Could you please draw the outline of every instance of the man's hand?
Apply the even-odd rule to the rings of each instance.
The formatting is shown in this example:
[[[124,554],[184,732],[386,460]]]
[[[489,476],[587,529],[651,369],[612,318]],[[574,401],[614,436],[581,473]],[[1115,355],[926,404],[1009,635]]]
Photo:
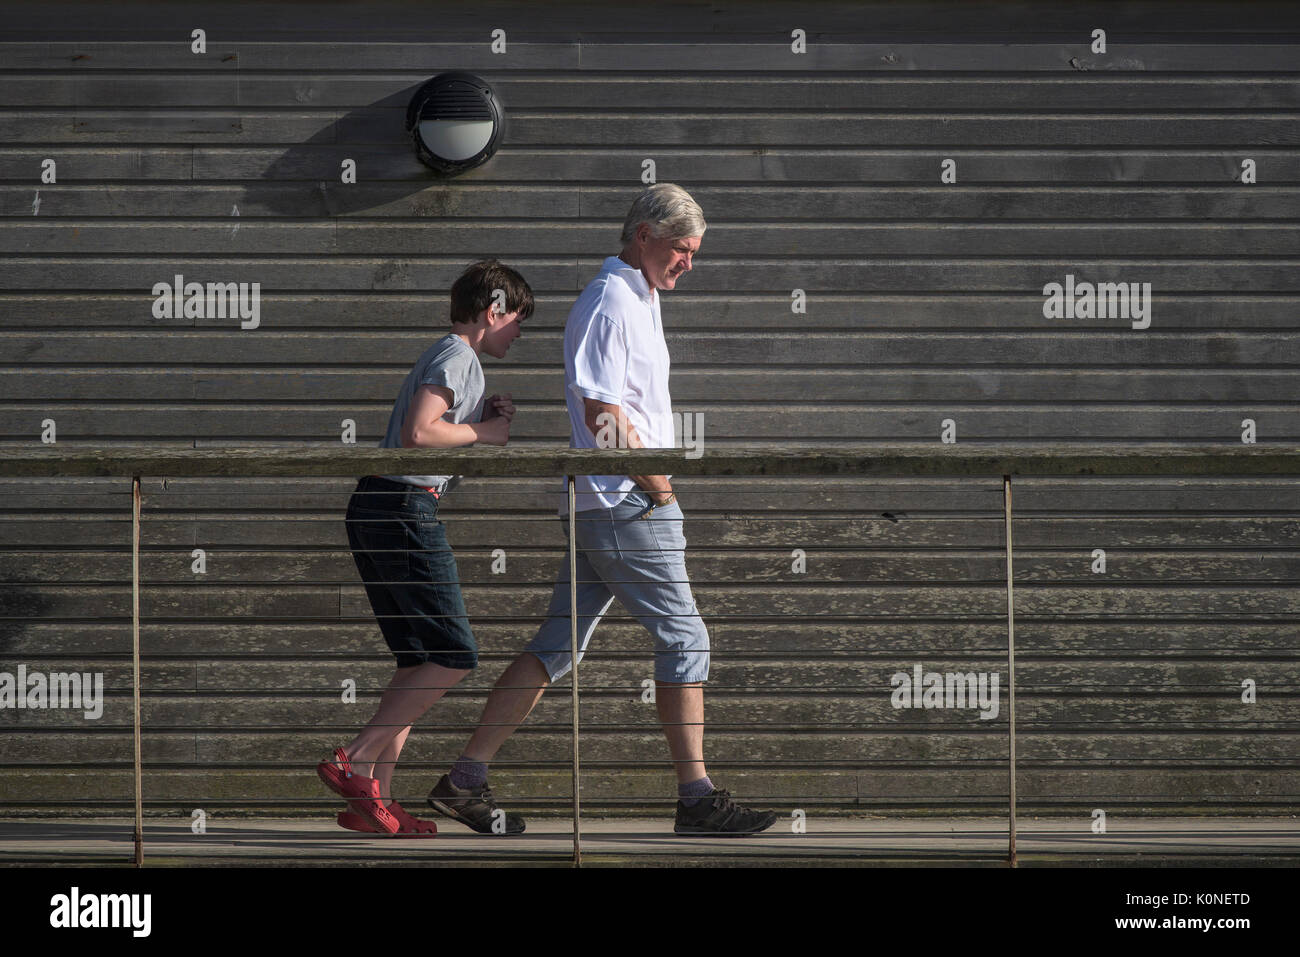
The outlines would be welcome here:
[[[486,421],[501,416],[511,420],[516,411],[512,401],[512,396],[509,392],[505,394],[494,394],[485,401],[483,406],[482,421]]]
[[[610,441],[601,442],[602,438],[613,439],[612,446],[620,448],[645,448],[643,441],[621,407],[584,396],[584,415],[586,423],[597,441],[597,447],[611,447]],[[668,504],[675,499],[667,475],[629,475],[636,485],[647,493],[656,506]],[[609,432],[611,425],[614,429],[614,435],[610,437]]]

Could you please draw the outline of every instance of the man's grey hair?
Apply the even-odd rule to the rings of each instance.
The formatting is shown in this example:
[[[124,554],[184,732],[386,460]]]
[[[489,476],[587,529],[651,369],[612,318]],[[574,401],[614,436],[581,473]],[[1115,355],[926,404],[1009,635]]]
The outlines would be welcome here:
[[[634,201],[623,226],[621,241],[625,246],[634,240],[640,223],[648,223],[654,237],[662,239],[674,239],[702,236],[707,227],[701,208],[682,187],[670,183],[661,183],[646,188]]]

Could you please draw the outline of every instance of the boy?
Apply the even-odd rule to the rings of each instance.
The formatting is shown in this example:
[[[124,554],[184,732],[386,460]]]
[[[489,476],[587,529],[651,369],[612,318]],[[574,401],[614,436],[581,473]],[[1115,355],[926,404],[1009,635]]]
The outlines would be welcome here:
[[[352,810],[339,815],[340,826],[353,830],[410,836],[435,836],[435,823],[411,817],[390,795],[393,771],[412,724],[477,664],[477,647],[468,623],[455,562],[436,512],[441,498],[459,483],[459,475],[363,476],[352,495],[345,518],[350,546],[381,631],[398,664],[375,714],[354,740],[316,768],[324,784],[347,799]],[[506,446],[515,409],[508,393],[483,400],[484,385],[479,353],[503,358],[535,305],[530,287],[519,273],[493,259],[472,264],[451,287],[451,332],[423,353],[399,391],[381,448],[450,448],[482,443]]]

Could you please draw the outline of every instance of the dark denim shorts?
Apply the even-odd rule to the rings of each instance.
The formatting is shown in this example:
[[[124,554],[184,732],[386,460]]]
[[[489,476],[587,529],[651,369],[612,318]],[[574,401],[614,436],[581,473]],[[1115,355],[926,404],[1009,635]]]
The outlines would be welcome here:
[[[346,515],[346,528],[353,556],[383,636],[401,668],[430,662],[454,669],[474,669],[477,665],[477,645],[470,628],[459,581],[456,563],[437,513],[438,499],[418,487],[373,476],[362,477],[350,500]]]

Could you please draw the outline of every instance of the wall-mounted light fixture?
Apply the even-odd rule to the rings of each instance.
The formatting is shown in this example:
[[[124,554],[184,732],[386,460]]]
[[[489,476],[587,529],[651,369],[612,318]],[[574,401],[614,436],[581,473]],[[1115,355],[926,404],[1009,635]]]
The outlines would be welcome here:
[[[495,153],[504,129],[504,116],[494,92],[484,80],[470,73],[455,71],[437,75],[419,88],[408,105],[406,128],[412,134],[417,153],[422,162],[443,175],[453,175],[473,168],[485,162]]]

